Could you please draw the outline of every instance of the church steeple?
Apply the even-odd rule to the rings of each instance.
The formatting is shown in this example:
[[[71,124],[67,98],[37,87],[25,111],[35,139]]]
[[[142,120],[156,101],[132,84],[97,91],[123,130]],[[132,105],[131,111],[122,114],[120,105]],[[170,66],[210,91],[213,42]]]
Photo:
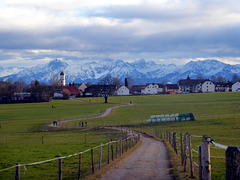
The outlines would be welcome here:
[[[65,75],[63,71],[60,73],[60,84],[63,86],[65,86]]]

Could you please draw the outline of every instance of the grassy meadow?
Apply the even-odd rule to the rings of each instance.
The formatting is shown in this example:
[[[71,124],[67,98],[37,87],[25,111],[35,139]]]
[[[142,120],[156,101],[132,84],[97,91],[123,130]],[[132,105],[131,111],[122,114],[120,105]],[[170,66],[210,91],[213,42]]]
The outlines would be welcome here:
[[[43,127],[54,120],[73,120],[86,117],[90,117],[103,112],[108,108],[126,103],[133,102],[135,106],[123,107],[114,110],[111,116],[84,120],[88,122],[88,128],[112,125],[147,125],[141,128],[141,130],[150,133],[149,129],[157,130],[170,130],[178,134],[187,132],[194,135],[206,135],[210,136],[218,143],[225,145],[240,145],[240,126],[240,93],[203,93],[201,94],[158,95],[150,96],[137,96],[115,97],[109,97],[109,104],[104,104],[104,98],[80,98],[81,100],[88,101],[91,99],[91,103],[68,100],[63,102],[59,100],[48,103],[17,104],[0,105],[0,122],[1,126],[0,133],[0,170],[12,166],[16,163],[24,164],[59,157],[59,153],[63,156],[79,152],[106,142],[110,139],[119,139],[121,134],[113,131],[103,130],[85,130],[73,129],[78,126],[79,120],[64,123],[65,126],[74,128],[67,130],[56,131]],[[53,161],[39,165],[27,166],[27,171],[21,166],[21,178],[30,179],[52,179],[56,179],[57,175],[57,162]],[[225,151],[217,148],[211,145],[212,179],[225,179]],[[193,112],[197,121],[185,122],[172,122],[164,123],[146,124],[146,120],[152,115],[186,113]],[[64,159],[65,162],[63,171],[65,172],[64,179],[74,179],[76,176],[77,162],[77,158],[71,159]],[[14,168],[0,173],[0,179],[13,179]],[[201,138],[196,138],[192,138],[193,149],[197,150],[198,145],[201,143]],[[197,154],[194,154],[194,159],[197,163]],[[85,134],[87,134],[87,142],[85,142]],[[57,108],[51,108],[53,104]],[[42,145],[42,136],[44,142]],[[86,168],[89,168],[87,164]]]
[[[76,130],[78,129],[61,130],[43,127],[54,120],[65,120],[79,118],[90,117],[103,112],[108,108],[117,105],[115,104],[92,103],[80,102],[70,100],[66,101],[55,100],[49,103],[10,104],[4,105],[0,105],[0,123],[1,127],[0,132],[0,170],[6,168],[16,165],[14,163],[26,164],[45,160],[77,153],[93,147],[97,146],[101,143],[105,143],[111,139],[115,140],[119,139],[121,135],[119,132],[106,130]],[[58,170],[57,161],[53,161],[47,163],[31,166],[26,166],[27,170],[23,167],[21,167],[21,179],[56,179]],[[71,158],[64,159],[63,170],[64,171],[63,176],[64,179],[76,179],[77,175],[78,155]],[[91,169],[90,166],[90,152],[83,154],[84,175],[89,174]],[[15,169],[14,168],[0,173],[0,179],[12,179],[14,174]],[[53,104],[56,108],[51,108]]]
[[[155,130],[169,130],[178,134],[178,138],[180,133],[187,133],[199,136],[206,135],[212,137],[216,142],[227,146],[231,145],[236,146],[240,146],[240,93],[236,92],[228,93],[212,93],[190,94],[168,95],[146,96],[124,97],[115,97],[111,100],[115,102],[127,102],[132,101],[136,106],[125,107],[114,111],[112,116],[106,119],[95,119],[91,121],[91,125],[101,124],[102,120],[104,124],[116,125],[123,124],[125,125],[140,124],[144,123],[145,126],[138,130],[140,130],[148,133],[155,132]],[[211,146],[212,179],[225,179],[225,150],[223,149],[217,148],[212,145]],[[183,122],[174,122],[160,123],[146,124],[146,120],[152,115],[185,113],[193,112],[197,121]],[[198,147],[201,143],[201,138],[196,137],[192,137],[192,141],[193,149],[197,151]],[[193,152],[194,161],[198,163],[198,154]],[[195,176],[198,176],[197,171],[195,171]],[[178,144],[180,145],[180,140],[179,140]]]

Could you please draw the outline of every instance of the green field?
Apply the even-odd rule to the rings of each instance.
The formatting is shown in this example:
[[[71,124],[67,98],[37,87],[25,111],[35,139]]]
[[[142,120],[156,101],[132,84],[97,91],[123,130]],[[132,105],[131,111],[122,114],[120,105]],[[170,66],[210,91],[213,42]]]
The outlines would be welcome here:
[[[105,111],[108,108],[132,101],[135,106],[125,107],[115,109],[112,115],[107,117],[86,120],[89,128],[113,125],[138,125],[142,124],[147,125],[141,129],[150,133],[149,128],[164,130],[168,129],[178,134],[187,132],[194,135],[207,135],[213,137],[217,143],[228,145],[240,145],[239,139],[235,139],[240,137],[240,93],[213,93],[205,94],[200,94],[161,95],[151,96],[141,96],[109,97],[109,104],[103,104],[104,98],[91,98],[92,103],[86,102],[79,102],[70,100],[66,101],[53,101],[49,103],[23,104],[0,105],[0,123],[2,127],[0,131],[0,170],[12,166],[16,163],[24,164],[58,157],[60,153],[63,156],[78,152],[98,145],[112,139],[119,139],[121,134],[114,132],[110,133],[106,130],[89,130],[91,131],[72,129],[78,126],[79,120],[64,123],[64,126],[73,127],[71,130],[63,131],[51,131],[44,127],[46,123],[50,123],[54,120],[73,120],[85,117],[90,117]],[[56,161],[27,167],[27,171],[21,168],[21,177],[28,179],[38,178],[46,179],[50,177],[54,179],[57,175],[57,166]],[[165,114],[187,113],[188,112],[193,112],[197,121],[185,122],[171,122],[159,124],[146,124],[146,120],[152,115]],[[225,179],[225,154],[224,150],[215,148],[211,145],[212,179]],[[64,178],[76,178],[76,171],[72,170],[71,163],[76,170],[77,159],[71,160],[66,158]],[[13,179],[14,168],[0,173],[0,179]],[[192,138],[193,149],[197,150],[197,146],[200,145],[201,138]],[[197,163],[197,153],[193,158]],[[85,134],[87,134],[87,141],[85,144]],[[81,98],[89,102],[89,98]],[[53,104],[56,108],[50,108]],[[42,136],[44,142],[42,145]]]

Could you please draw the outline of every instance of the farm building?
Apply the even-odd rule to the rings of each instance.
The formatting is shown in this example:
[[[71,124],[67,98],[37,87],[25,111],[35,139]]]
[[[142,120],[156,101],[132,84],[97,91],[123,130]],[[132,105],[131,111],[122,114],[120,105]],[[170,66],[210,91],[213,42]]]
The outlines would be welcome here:
[[[80,90],[83,92],[84,92],[87,87],[84,83],[79,84],[77,83],[74,85]]]
[[[129,95],[129,89],[125,86],[124,85],[120,86],[118,89],[117,87],[116,94],[117,95],[119,96],[124,95]]]
[[[203,93],[208,92],[215,92],[215,85],[212,81],[208,80],[205,80],[202,84],[202,91]]]
[[[167,93],[174,94],[178,94],[179,92],[179,88],[178,84],[166,84],[164,88],[164,91]]]
[[[81,95],[81,91],[75,86],[63,86],[62,91],[67,90],[70,92],[70,96],[72,97],[76,97]]]
[[[187,79],[185,79],[179,80],[179,93],[192,93],[209,92],[215,92],[215,84],[211,81],[208,79],[190,79],[189,75]]]
[[[240,82],[237,82],[232,85],[232,90],[233,92],[240,91]]]
[[[132,86],[131,90],[131,94],[138,95],[142,94],[147,95],[151,95],[156,94],[158,93],[158,89],[152,84],[148,84],[146,85],[136,85]]]
[[[217,82],[216,84],[215,82],[215,91],[218,92],[228,92],[232,91],[232,83],[231,82],[225,83],[221,82]]]
[[[164,85],[162,84],[154,84],[156,83],[152,84],[157,88],[157,93],[160,94],[164,92]]]

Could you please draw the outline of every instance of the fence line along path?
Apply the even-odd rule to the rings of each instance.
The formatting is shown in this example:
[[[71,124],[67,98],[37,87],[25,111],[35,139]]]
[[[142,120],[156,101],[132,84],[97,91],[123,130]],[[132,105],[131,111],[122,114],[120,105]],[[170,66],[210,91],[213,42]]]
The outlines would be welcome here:
[[[101,179],[106,180],[111,180],[113,179],[118,180],[122,179],[126,180],[143,179],[162,179],[166,180],[171,179],[171,175],[168,173],[170,172],[169,165],[170,163],[168,157],[166,148],[163,142],[155,140],[156,139],[143,135],[141,137],[142,142],[141,146],[137,149],[129,156],[128,156],[118,163],[101,177]]]

